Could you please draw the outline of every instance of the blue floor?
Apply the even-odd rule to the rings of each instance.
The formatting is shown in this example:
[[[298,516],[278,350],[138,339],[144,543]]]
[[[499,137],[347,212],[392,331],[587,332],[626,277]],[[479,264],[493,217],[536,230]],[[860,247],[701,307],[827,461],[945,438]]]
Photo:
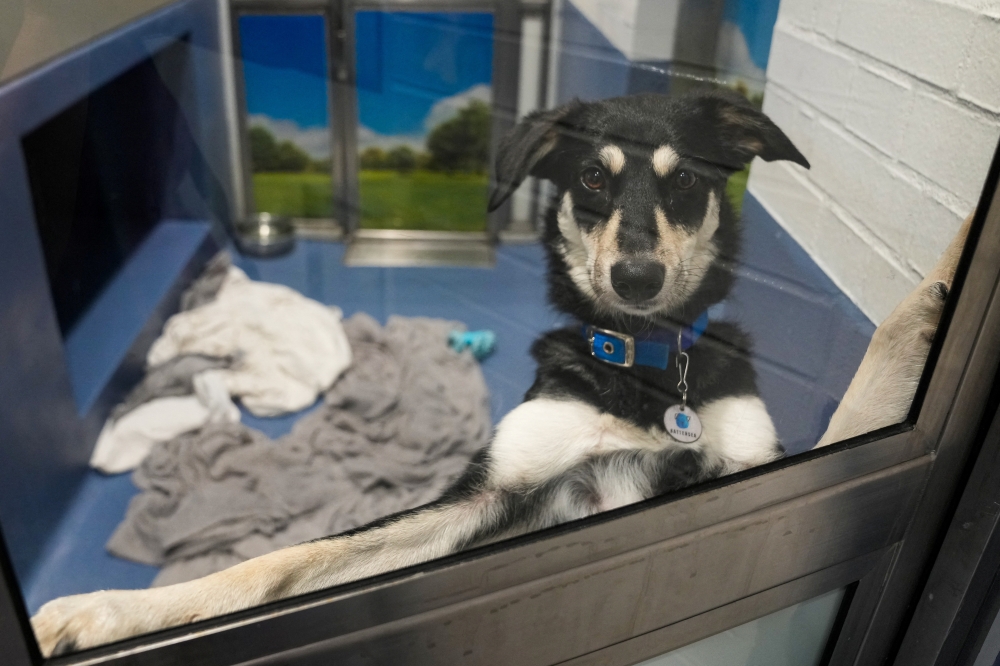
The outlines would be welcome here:
[[[761,391],[789,453],[805,451],[817,440],[861,360],[874,327],[750,196],[744,204],[746,239],[743,264],[727,310],[727,318],[738,320],[753,336]],[[538,334],[558,324],[560,317],[545,302],[544,255],[539,245],[514,245],[498,247],[496,268],[349,268],[342,265],[343,245],[305,241],[286,257],[268,260],[238,258],[236,262],[253,279],[285,284],[320,302],[341,306],[346,317],[363,310],[384,322],[391,314],[459,319],[471,329],[492,329],[498,337],[497,352],[481,364],[491,394],[494,423],[518,404],[533,380],[534,364],[527,351]],[[57,596],[100,589],[148,587],[157,569],[107,555],[103,548],[136,491],[127,474],[109,478],[90,471],[26,585],[26,601],[32,613],[44,602]],[[244,422],[275,438],[289,431],[298,415],[262,420],[244,413]]]
[[[481,364],[491,395],[491,415],[495,422],[519,403],[533,380],[534,364],[529,355],[530,344],[542,332],[555,326],[560,318],[545,301],[543,250],[537,245],[514,245],[498,248],[495,268],[348,268],[341,263],[345,247],[339,243],[301,242],[293,253],[283,258],[261,260],[238,256],[234,262],[253,279],[285,284],[322,303],[340,306],[346,318],[357,312],[366,312],[383,322],[391,315],[428,316],[462,321],[470,329],[492,329],[497,335],[497,350]],[[32,613],[47,600],[64,595],[109,588],[146,588],[158,572],[154,567],[132,563],[109,555],[103,547],[124,514],[129,501],[137,491],[127,474],[108,477],[89,470],[78,494],[25,585],[27,606]],[[301,413],[277,418],[256,418],[244,410],[242,421],[275,439],[288,432]]]
[[[726,310],[727,316],[741,324],[753,341],[759,388],[787,452],[793,454],[809,450],[822,434],[862,359],[876,326],[840,290],[749,193],[744,200],[742,216],[745,228],[742,266]]]

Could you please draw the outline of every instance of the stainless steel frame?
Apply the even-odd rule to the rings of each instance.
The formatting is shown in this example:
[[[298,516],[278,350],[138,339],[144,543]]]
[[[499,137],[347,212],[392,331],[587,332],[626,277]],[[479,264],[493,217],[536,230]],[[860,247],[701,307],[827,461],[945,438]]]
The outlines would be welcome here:
[[[737,601],[663,628],[562,663],[566,666],[595,666],[609,664],[631,664],[657,656],[677,648],[717,634],[719,625],[732,627],[777,611],[799,602],[835,589],[847,587],[844,605],[849,606],[857,588],[870,585],[884,572],[884,565],[892,553],[892,549],[886,549],[808,575],[744,598]],[[829,643],[835,644],[841,623],[835,622]]]
[[[923,661],[904,649],[904,632],[922,592],[922,583],[954,511],[971,454],[978,448],[982,423],[1000,359],[1000,302],[996,292],[1000,270],[1000,194],[997,190],[1000,153],[995,153],[955,285],[959,297],[949,300],[942,323],[948,329],[936,341],[910,418],[916,422],[910,439],[934,457],[931,472],[898,554],[888,574],[874,612],[867,616],[851,611],[849,636],[833,659],[835,664],[880,664],[900,650],[897,664],[911,666]]]
[[[829,664],[943,664],[959,628],[956,619],[989,558],[955,573],[949,567],[958,553],[990,553],[995,515],[974,530],[963,526],[990,491],[998,445],[983,423],[992,419],[990,396],[1000,359],[1000,209],[995,158],[917,401],[906,423],[633,506],[364,581],[51,661],[55,664],[328,664],[333,663],[630,664],[856,581],[839,633],[829,649]],[[27,618],[5,554],[0,554],[0,632],[5,662],[14,666],[40,662],[26,623]]]
[[[956,510],[907,629],[899,654],[899,663],[934,665],[984,663],[992,665],[1000,650],[994,626],[1000,609],[1000,459],[1000,414],[997,410],[998,389],[995,383],[989,411],[994,413]],[[986,652],[984,660],[977,659],[980,652]]]
[[[468,266],[491,267],[495,265],[494,245],[486,232],[457,232],[375,229],[359,229],[353,235],[342,260],[349,266],[401,267],[428,266]]]

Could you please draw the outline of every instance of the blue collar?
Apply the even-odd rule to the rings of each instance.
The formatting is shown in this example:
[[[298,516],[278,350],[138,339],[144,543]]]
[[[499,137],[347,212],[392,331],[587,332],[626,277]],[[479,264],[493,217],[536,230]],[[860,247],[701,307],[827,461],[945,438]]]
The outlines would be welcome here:
[[[677,350],[677,329],[657,328],[640,336],[635,336],[589,325],[582,325],[582,334],[588,342],[591,355],[596,358],[607,363],[623,367],[638,365],[653,367],[663,370],[667,369],[669,356]],[[722,304],[717,304],[704,312],[690,325],[681,329],[681,350],[687,350],[702,336],[709,324],[709,312],[713,311],[713,320],[721,315],[720,308]]]

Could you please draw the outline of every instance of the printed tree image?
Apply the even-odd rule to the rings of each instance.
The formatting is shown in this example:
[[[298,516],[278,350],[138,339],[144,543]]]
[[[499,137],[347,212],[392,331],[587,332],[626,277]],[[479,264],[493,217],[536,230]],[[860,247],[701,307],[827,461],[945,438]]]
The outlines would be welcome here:
[[[417,153],[408,146],[398,146],[389,151],[386,157],[386,163],[388,168],[398,171],[402,173],[407,173],[415,168],[417,164]]]
[[[366,147],[359,155],[360,168],[364,170],[393,170],[405,174],[415,170],[444,171],[450,173],[460,172],[482,174],[488,168],[491,125],[491,112],[488,104],[474,99],[453,118],[440,124],[431,130],[426,142],[428,152],[418,152],[405,145],[394,146],[388,150],[375,146]]]
[[[312,160],[306,152],[290,141],[283,141],[279,143],[272,133],[264,127],[254,126],[249,129],[249,137],[252,172],[304,172],[312,166]]]
[[[426,151],[412,148],[413,135],[405,136],[406,143],[370,145],[361,149],[358,154],[362,225],[366,228],[415,229],[442,231],[482,231],[485,227],[485,212],[487,201],[487,176],[491,129],[491,110],[488,104],[474,99],[461,108],[454,116],[432,127],[425,138]]]
[[[388,152],[378,147],[372,146],[363,150],[359,156],[360,168],[364,170],[394,170],[404,174],[416,169],[426,169],[430,162],[430,155],[422,152],[418,153],[408,146],[402,145],[391,148]]]
[[[367,170],[378,170],[386,168],[386,155],[385,151],[378,147],[373,146],[365,149],[359,156],[360,168]]]
[[[489,156],[491,121],[490,107],[482,101],[473,100],[453,118],[439,125],[432,130],[427,140],[427,146],[431,156],[430,168],[452,172],[459,171],[475,173],[483,173],[488,165]]]

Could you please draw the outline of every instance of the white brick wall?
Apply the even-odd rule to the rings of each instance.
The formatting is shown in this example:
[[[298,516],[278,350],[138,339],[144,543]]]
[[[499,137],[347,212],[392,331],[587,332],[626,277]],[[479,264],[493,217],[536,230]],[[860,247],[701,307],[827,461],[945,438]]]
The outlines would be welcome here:
[[[1000,132],[1000,0],[782,0],[770,56],[764,110],[785,130],[814,166],[810,171],[784,163],[754,163],[748,188],[874,322],[880,322],[931,267],[966,214],[975,206]]]

